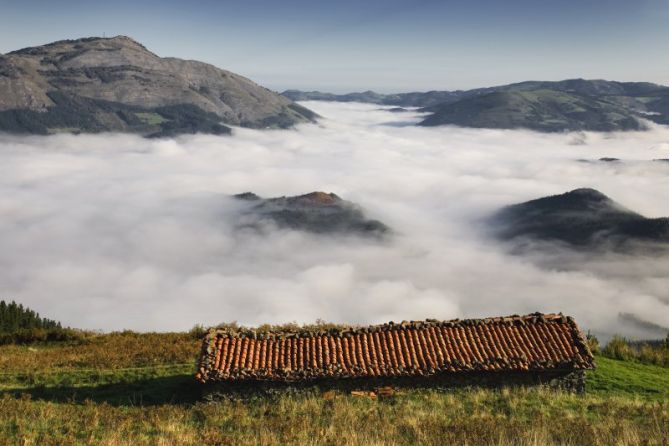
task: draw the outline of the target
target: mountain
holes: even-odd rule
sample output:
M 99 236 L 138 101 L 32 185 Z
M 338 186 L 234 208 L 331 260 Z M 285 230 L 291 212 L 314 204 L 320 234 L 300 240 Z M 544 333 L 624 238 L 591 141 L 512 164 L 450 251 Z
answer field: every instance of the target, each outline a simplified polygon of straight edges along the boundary
M 582 130 L 604 131 L 619 130 L 641 130 L 645 126 L 638 121 L 642 118 L 662 124 L 669 124 L 669 87 L 643 82 L 621 82 L 600 80 L 571 79 L 562 81 L 529 81 L 505 85 L 468 90 L 417 92 L 382 95 L 371 91 L 339 95 L 317 92 L 302 92 L 290 90 L 281 94 L 294 100 L 318 100 L 367 102 L 384 105 L 422 107 L 421 111 L 432 113 L 419 125 L 432 126 L 452 124 L 466 127 L 511 129 L 524 128 L 547 132 Z
M 171 58 L 161 58 L 130 38 L 119 36 L 111 38 L 88 38 L 60 41 L 41 46 L 22 49 L 0 56 L 0 131 L 19 133 L 92 132 L 112 131 L 131 132 L 156 136 L 198 132 L 222 134 L 231 131 L 225 124 L 256 128 L 287 127 L 314 119 L 316 115 L 307 109 L 238 75 L 201 62 Z
M 307 101 L 311 100 L 320 101 L 347 102 L 358 102 L 383 104 L 384 95 L 371 91 L 356 93 L 352 93 L 340 95 L 316 91 L 307 92 L 298 90 L 286 90 L 280 94 L 294 101 Z
M 426 107 L 452 101 L 459 99 L 462 92 L 437 91 L 390 94 L 382 94 L 371 91 L 343 94 L 339 95 L 335 94 L 316 91 L 307 92 L 298 90 L 286 90 L 280 94 L 294 101 L 307 101 L 311 100 L 318 101 L 351 102 L 355 102 L 370 103 L 382 105 L 393 105 L 405 107 Z
M 424 126 L 433 126 L 449 124 L 467 127 L 510 129 L 522 128 L 545 132 L 578 131 L 584 130 L 595 131 L 641 130 L 646 127 L 625 107 L 594 97 L 553 90 L 535 90 L 519 92 L 496 92 L 467 98 L 433 108 L 434 113 L 418 124 Z
M 605 195 L 593 189 L 584 188 L 558 195 L 538 199 L 506 207 L 495 214 L 489 221 L 496 236 L 503 240 L 530 240 L 556 242 L 561 242 L 573 247 L 588 248 L 620 248 L 632 242 L 661 243 L 669 243 L 669 218 L 647 218 L 623 207 Z
M 252 193 L 249 192 L 235 195 L 236 199 L 247 202 L 249 206 L 244 211 L 239 226 L 260 229 L 268 223 L 282 228 L 300 230 L 323 234 L 353 234 L 369 236 L 381 236 L 389 232 L 389 228 L 379 221 L 367 219 L 362 211 L 358 206 L 331 193 L 315 192 L 299 196 L 264 199 Z

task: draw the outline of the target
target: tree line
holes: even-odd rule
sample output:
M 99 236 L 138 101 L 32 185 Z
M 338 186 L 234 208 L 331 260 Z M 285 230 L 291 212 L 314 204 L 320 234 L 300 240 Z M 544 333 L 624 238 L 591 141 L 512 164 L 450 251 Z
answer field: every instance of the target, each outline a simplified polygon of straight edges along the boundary
M 61 323 L 50 319 L 41 317 L 40 314 L 26 307 L 21 304 L 17 304 L 15 301 L 7 302 L 0 300 L 0 332 L 8 333 L 23 329 L 32 329 L 36 328 L 43 329 L 62 329 Z
M 8 302 L 0 299 L 0 345 L 7 344 L 19 344 L 50 341 L 60 341 L 77 340 L 82 336 L 79 332 L 69 328 L 63 328 L 60 322 L 40 316 L 37 312 L 14 301 Z

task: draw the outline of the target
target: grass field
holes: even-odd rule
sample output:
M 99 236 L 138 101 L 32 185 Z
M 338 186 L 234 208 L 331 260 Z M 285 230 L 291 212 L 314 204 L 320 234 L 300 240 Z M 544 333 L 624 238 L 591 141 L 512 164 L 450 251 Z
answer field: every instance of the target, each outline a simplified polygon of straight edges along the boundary
M 149 444 L 179 445 L 200 444 L 364 444 L 368 445 L 421 444 L 457 444 L 540 445 L 551 444 L 596 445 L 622 444 L 669 445 L 669 368 L 597 357 L 598 369 L 587 376 L 587 395 L 575 395 L 539 389 L 463 390 L 455 392 L 411 391 L 381 400 L 356 397 L 345 394 L 326 397 L 315 390 L 301 394 L 210 405 L 199 402 L 199 387 L 192 377 L 199 346 L 197 338 L 188 334 L 124 334 L 93 336 L 84 343 L 0 347 L 0 444 L 45 445 L 90 444 L 126 445 Z

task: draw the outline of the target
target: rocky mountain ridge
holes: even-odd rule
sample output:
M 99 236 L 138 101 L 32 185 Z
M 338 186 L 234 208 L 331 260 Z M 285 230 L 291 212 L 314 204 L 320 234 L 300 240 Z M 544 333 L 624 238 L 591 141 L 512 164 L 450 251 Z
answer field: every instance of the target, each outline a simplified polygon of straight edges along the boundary
M 0 131 L 26 133 L 124 131 L 146 134 L 157 133 L 175 134 L 202 131 L 209 133 L 226 133 L 225 124 L 256 128 L 285 127 L 315 119 L 316 114 L 242 76 L 202 62 L 158 56 L 126 35 L 109 38 L 88 38 L 60 41 L 41 46 L 22 49 L 0 56 Z

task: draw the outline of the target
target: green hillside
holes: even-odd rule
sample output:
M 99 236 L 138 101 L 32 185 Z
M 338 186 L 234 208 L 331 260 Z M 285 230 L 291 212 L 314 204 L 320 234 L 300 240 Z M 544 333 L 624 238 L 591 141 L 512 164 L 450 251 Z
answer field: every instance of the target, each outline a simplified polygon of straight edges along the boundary
M 596 356 L 597 370 L 588 373 L 586 395 L 567 394 L 542 389 L 464 390 L 448 393 L 418 390 L 380 399 L 342 394 L 322 394 L 317 391 L 244 401 L 230 401 L 214 405 L 199 402 L 199 387 L 192 377 L 199 348 L 199 330 L 192 333 L 139 334 L 128 332 L 103 335 L 87 334 L 75 343 L 51 343 L 0 346 L 0 444 L 106 444 L 110 445 L 197 444 L 466 444 L 532 445 L 567 444 L 590 445 L 618 444 L 661 445 L 669 443 L 669 374 L 666 367 Z
M 422 121 L 420 125 L 431 126 L 450 124 L 469 127 L 506 129 L 525 128 L 545 132 L 575 131 L 586 130 L 594 131 L 641 130 L 643 126 L 626 107 L 595 97 L 576 93 L 553 90 L 535 90 L 533 91 L 521 91 L 495 92 L 466 98 L 457 102 L 444 104 L 433 108 L 434 114 Z

